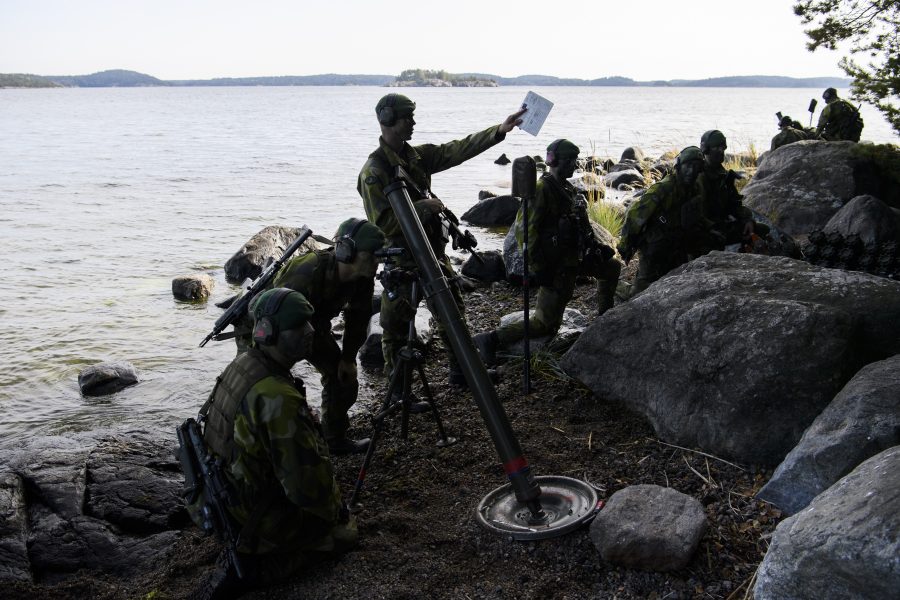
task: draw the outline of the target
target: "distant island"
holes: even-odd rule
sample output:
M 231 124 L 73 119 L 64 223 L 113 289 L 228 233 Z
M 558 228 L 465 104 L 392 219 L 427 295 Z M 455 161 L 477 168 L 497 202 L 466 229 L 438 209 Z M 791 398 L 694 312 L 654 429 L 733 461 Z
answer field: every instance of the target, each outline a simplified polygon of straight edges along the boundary
M 734 76 L 692 80 L 678 79 L 672 80 L 640 81 L 618 76 L 587 80 L 540 75 L 526 75 L 510 78 L 480 73 L 452 74 L 442 70 L 407 69 L 398 76 L 383 75 L 335 74 L 233 78 L 219 78 L 199 80 L 162 80 L 147 74 L 126 70 L 109 70 L 86 75 L 44 76 L 29 74 L 0 74 L 0 88 L 109 87 L 163 87 L 226 86 L 381 86 L 404 87 L 472 87 L 527 86 L 707 87 L 786 88 L 807 87 L 812 88 L 849 87 L 851 79 L 834 77 L 795 78 L 779 76 Z

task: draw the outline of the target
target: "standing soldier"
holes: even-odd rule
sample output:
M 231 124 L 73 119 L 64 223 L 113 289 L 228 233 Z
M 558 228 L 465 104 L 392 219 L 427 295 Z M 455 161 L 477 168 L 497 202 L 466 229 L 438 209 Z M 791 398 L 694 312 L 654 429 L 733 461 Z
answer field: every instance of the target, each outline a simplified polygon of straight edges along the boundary
M 596 240 L 588 217 L 586 201 L 567 180 L 574 174 L 579 148 L 569 140 L 559 139 L 548 145 L 546 161 L 550 171 L 541 177 L 536 186 L 534 199 L 529 204 L 528 217 L 529 263 L 527 267 L 534 281 L 539 287 L 534 316 L 530 323 L 530 334 L 536 337 L 553 335 L 561 324 L 565 308 L 573 294 L 577 277 L 580 273 L 597 277 L 598 316 L 613 306 L 615 291 L 621 269 L 620 263 L 614 259 L 614 250 Z M 489 365 L 495 361 L 497 347 L 510 345 L 524 337 L 524 322 L 515 322 L 495 330 L 476 335 L 474 340 L 484 361 Z M 523 229 L 524 216 L 521 207 L 515 225 L 520 249 L 524 242 Z
M 358 397 L 358 386 L 356 356 L 367 335 L 367 328 L 372 312 L 372 300 L 374 292 L 374 278 L 378 265 L 373 253 L 384 245 L 384 235 L 375 225 L 363 219 L 352 218 L 343 222 L 336 231 L 336 247 L 308 253 L 294 258 L 287 262 L 274 278 L 273 286 L 288 288 L 302 293 L 316 310 L 311 322 L 315 330 L 312 353 L 305 359 L 320 372 L 322 388 L 322 426 L 324 435 L 332 455 L 366 452 L 369 439 L 353 440 L 346 437 L 349 424 L 348 411 Z M 344 320 L 342 347 L 336 342 L 331 327 L 331 320 L 342 313 Z M 237 338 L 239 349 L 249 343 L 249 329 L 246 334 Z
M 676 160 L 674 172 L 652 186 L 628 209 L 618 249 L 626 263 L 640 249 L 640 263 L 632 289 L 632 295 L 640 292 L 674 268 L 689 261 L 697 255 L 696 239 L 707 239 L 711 223 L 703 216 L 702 197 L 697 181 L 704 167 L 703 153 L 697 146 L 689 146 L 681 151 Z
M 806 133 L 802 130 L 802 126 L 797 128 L 798 123 L 788 116 L 783 116 L 780 120 L 778 125 L 780 130 L 772 139 L 771 143 L 770 152 L 782 146 L 808 139 Z
M 390 246 L 409 248 L 406 240 L 383 189 L 399 177 L 405 179 L 416 210 L 444 273 L 452 283 L 457 278 L 445 253 L 447 239 L 443 222 L 445 208 L 442 202 L 431 193 L 431 176 L 460 164 L 502 141 L 507 133 L 520 123 L 524 109 L 512 114 L 502 123 L 461 139 L 440 145 L 428 144 L 413 146 L 407 143 L 413 136 L 415 103 L 404 95 L 391 92 L 380 99 L 374 108 L 381 131 L 378 148 L 370 154 L 359 175 L 357 188 L 369 219 L 383 231 Z M 381 307 L 382 342 L 386 374 L 392 371 L 396 354 L 405 343 L 409 325 L 415 314 L 415 307 L 410 305 L 411 283 L 398 286 L 394 300 L 383 293 Z M 449 384 L 465 387 L 465 379 L 451 351 L 449 358 Z M 407 256 L 396 263 L 401 268 L 416 269 L 413 257 Z M 457 285 L 451 285 L 456 303 L 464 315 L 464 305 Z M 439 327 L 440 334 L 445 338 L 443 328 Z
M 308 565 L 351 548 L 357 541 L 356 525 L 343 508 L 327 447 L 306 403 L 303 382 L 290 374 L 293 364 L 310 356 L 314 333 L 310 321 L 314 310 L 301 293 L 278 287 L 260 294 L 250 306 L 254 320 L 252 348 L 236 357 L 222 373 L 201 413 L 207 415 L 203 438 L 213 455 L 224 462 L 226 479 L 233 494 L 229 511 L 240 532 L 236 549 L 245 573 L 245 580 L 237 581 L 233 565 L 221 565 L 198 592 L 200 597 L 233 598 L 250 586 L 272 584 L 291 576 Z
M 857 108 L 846 100 L 839 98 L 835 88 L 831 87 L 825 90 L 822 97 L 827 103 L 821 112 L 816 131 L 818 135 L 829 141 L 838 141 L 845 140 L 859 142 L 863 125 L 863 121 Z

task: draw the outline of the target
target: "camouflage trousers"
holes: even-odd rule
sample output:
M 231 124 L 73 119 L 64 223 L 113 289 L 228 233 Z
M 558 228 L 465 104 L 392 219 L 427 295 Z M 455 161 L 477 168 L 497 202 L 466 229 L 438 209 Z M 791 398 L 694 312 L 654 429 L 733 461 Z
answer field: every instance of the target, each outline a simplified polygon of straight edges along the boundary
M 388 296 L 388 291 L 382 292 L 380 320 L 383 331 L 382 338 L 382 348 L 385 362 L 384 371 L 386 375 L 391 375 L 397 354 L 402 347 L 406 345 L 410 324 L 415 317 L 417 306 L 412 306 L 411 299 L 412 283 L 406 282 L 396 286 L 391 292 L 396 295 L 392 301 Z M 449 287 L 462 317 L 465 323 L 465 308 L 459 286 L 454 282 L 457 276 L 446 256 L 439 259 L 442 272 L 450 281 Z M 429 305 L 429 309 L 437 322 L 437 332 L 441 337 L 449 351 L 450 345 L 444 328 L 433 309 Z M 458 364 L 451 350 L 449 358 L 451 368 Z M 420 288 L 418 296 L 422 296 Z
M 551 285 L 539 287 L 534 311 L 529 320 L 529 334 L 532 338 L 554 335 L 562 323 L 565 308 L 573 296 L 577 275 L 585 275 L 597 278 L 597 291 L 598 313 L 602 313 L 613 305 L 615 292 L 622 266 L 615 258 L 603 261 L 597 259 L 583 261 L 578 269 L 558 269 Z M 496 330 L 498 341 L 505 346 L 524 339 L 524 321 L 517 321 Z
M 688 262 L 691 258 L 681 244 L 676 243 L 670 240 L 663 239 L 650 243 L 646 243 L 640 247 L 640 260 L 638 270 L 632 288 L 631 296 L 633 296 L 641 292 L 673 269 Z
M 338 380 L 338 365 L 343 355 L 329 328 L 316 329 L 311 353 L 307 360 L 319 373 L 322 386 L 321 421 L 323 436 L 327 441 L 344 438 L 350 425 L 348 411 L 357 400 L 359 387 L 357 379 L 343 384 Z

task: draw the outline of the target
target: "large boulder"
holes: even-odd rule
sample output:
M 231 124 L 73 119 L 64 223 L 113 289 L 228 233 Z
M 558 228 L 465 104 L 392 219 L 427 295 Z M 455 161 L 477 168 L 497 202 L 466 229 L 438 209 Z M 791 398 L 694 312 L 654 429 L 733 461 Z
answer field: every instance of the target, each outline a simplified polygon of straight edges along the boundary
M 753 464 L 777 465 L 797 442 L 806 429 L 862 364 L 900 353 L 900 283 L 869 275 L 816 267 L 797 260 L 780 257 L 714 252 L 676 269 L 627 303 L 617 306 L 592 323 L 562 360 L 562 367 L 601 397 L 622 402 L 647 417 L 662 440 L 698 448 Z
M 645 179 L 641 172 L 634 169 L 628 169 L 626 170 L 621 170 L 608 173 L 605 177 L 606 184 L 610 187 L 616 189 L 623 185 L 636 186 L 645 186 Z
M 769 482 L 757 493 L 760 499 L 773 503 L 788 514 L 793 514 L 804 508 L 819 494 L 855 468 L 865 460 L 886 449 L 900 444 L 900 354 L 888 359 L 868 365 L 858 372 L 804 433 L 802 438 L 777 469 Z
M 267 264 L 272 260 L 279 258 L 284 252 L 299 236 L 303 230 L 302 228 L 272 225 L 264 228 L 247 241 L 225 264 L 225 273 L 227 281 L 231 283 L 241 283 L 248 278 L 254 279 L 260 275 Z M 317 243 L 310 237 L 297 251 L 297 255 L 317 249 Z
M 836 213 L 824 226 L 823 233 L 828 234 L 837 233 L 844 237 L 856 235 L 865 246 L 878 246 L 891 242 L 900 242 L 900 210 L 892 208 L 874 196 L 868 195 L 863 195 L 854 198 Z
M 128 362 L 121 361 L 119 362 L 105 362 L 89 366 L 81 371 L 78 378 L 78 383 L 82 394 L 86 396 L 100 396 L 114 393 L 139 382 L 139 377 L 136 368 Z
M 504 226 L 512 225 L 519 209 L 520 199 L 510 195 L 485 198 L 481 200 L 462 215 L 461 219 L 471 224 L 485 227 Z
M 807 140 L 784 146 L 762 155 L 757 172 L 743 190 L 745 204 L 758 212 L 768 215 L 780 227 L 792 235 L 805 234 L 822 228 L 844 205 L 857 196 L 870 193 L 896 195 L 896 186 L 889 173 L 864 151 L 864 146 L 850 142 L 830 142 Z M 890 205 L 894 200 L 879 195 Z
M 0 471 L 0 581 L 7 580 L 31 581 L 31 576 L 27 545 L 28 516 L 24 486 L 21 478 L 11 471 Z
M 675 490 L 654 485 L 634 485 L 615 492 L 591 524 L 590 537 L 604 561 L 627 568 L 649 571 L 670 571 L 684 568 L 693 556 L 707 528 L 707 520 L 703 507 L 698 500 Z
M 622 161 L 631 160 L 639 163 L 645 160 L 645 155 L 642 150 L 638 147 L 627 147 L 623 152 L 620 159 Z
M 461 269 L 462 275 L 480 281 L 489 283 L 506 280 L 506 270 L 501 253 L 497 251 L 475 252 L 468 258 Z
M 825 598 L 835 598 L 883 600 L 897 597 L 900 586 L 900 472 L 900 447 L 893 447 L 869 459 L 817 497 L 806 509 L 780 523 L 773 536 L 771 544 L 758 570 L 754 594 L 755 600 L 819 600 Z

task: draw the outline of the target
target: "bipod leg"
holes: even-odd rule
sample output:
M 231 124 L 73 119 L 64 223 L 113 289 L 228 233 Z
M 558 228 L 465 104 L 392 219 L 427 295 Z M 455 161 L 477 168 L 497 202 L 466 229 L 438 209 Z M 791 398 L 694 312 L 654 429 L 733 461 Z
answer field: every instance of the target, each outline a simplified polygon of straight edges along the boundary
M 458 441 L 456 438 L 447 436 L 432 393 L 422 364 L 418 364 L 417 369 L 427 401 L 430 407 L 434 417 L 440 438 L 436 445 L 440 448 L 446 447 L 454 444 Z
M 381 410 L 373 418 L 373 428 L 370 437 L 370 442 L 365 455 L 348 506 L 352 512 L 355 506 L 362 489 L 367 472 L 371 464 L 379 437 L 387 417 L 403 405 L 392 403 L 393 394 L 401 380 L 403 370 L 398 363 L 393 371 Z

